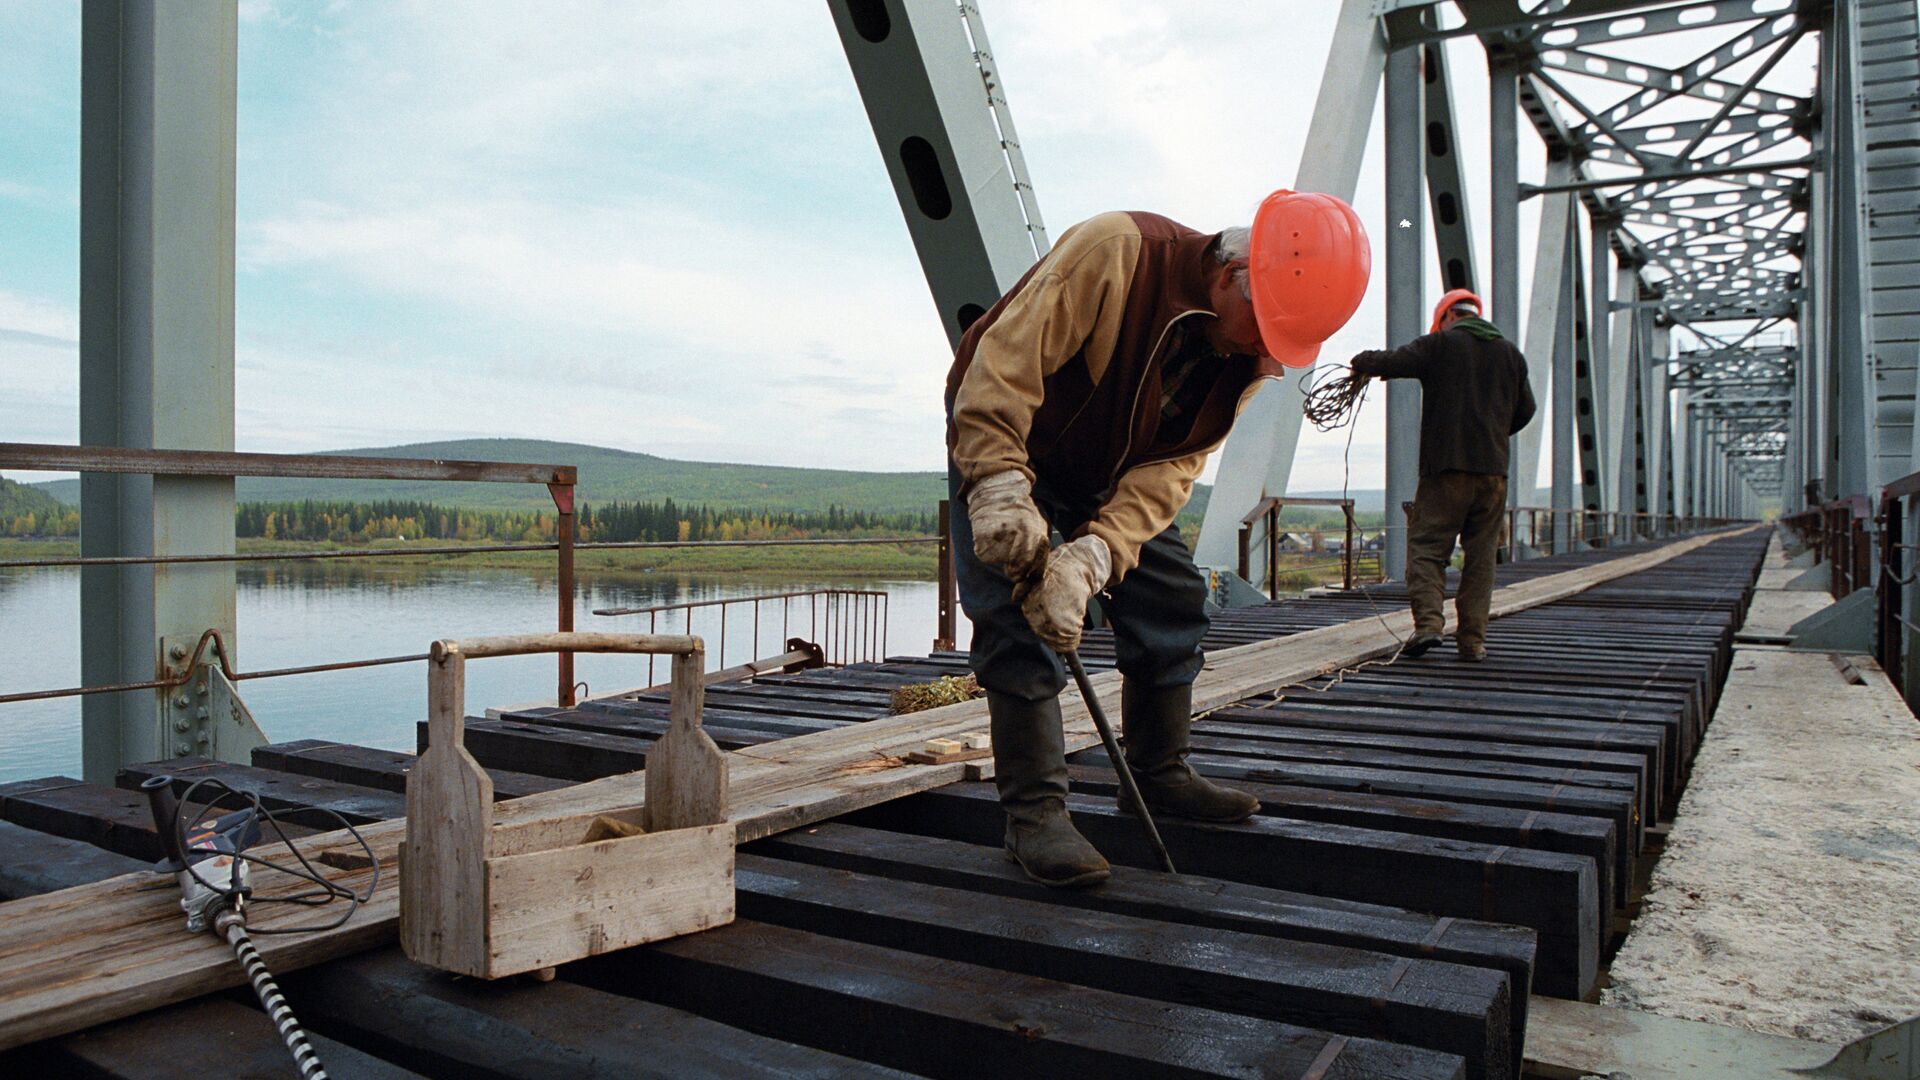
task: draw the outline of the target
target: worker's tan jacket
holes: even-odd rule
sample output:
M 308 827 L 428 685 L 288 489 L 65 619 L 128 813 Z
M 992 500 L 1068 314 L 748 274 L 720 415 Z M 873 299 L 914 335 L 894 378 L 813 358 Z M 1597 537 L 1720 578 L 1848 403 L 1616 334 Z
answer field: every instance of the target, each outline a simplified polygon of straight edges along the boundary
M 1223 356 L 1192 377 L 1214 380 L 1190 427 L 1177 438 L 1161 438 L 1162 400 L 1161 372 L 1175 325 L 1213 319 L 1208 286 L 1220 266 L 1210 250 L 1218 234 L 1202 234 L 1153 213 L 1116 211 L 1069 228 L 1056 246 L 962 336 L 949 377 L 949 447 L 966 489 L 979 480 L 1011 469 L 1041 480 L 1064 497 L 1096 497 L 1101 510 L 1081 531 L 1099 535 L 1112 552 L 1112 584 L 1137 565 L 1141 545 L 1168 527 L 1189 497 L 1209 453 L 1219 446 L 1260 378 L 1278 376 L 1284 369 L 1268 358 Z

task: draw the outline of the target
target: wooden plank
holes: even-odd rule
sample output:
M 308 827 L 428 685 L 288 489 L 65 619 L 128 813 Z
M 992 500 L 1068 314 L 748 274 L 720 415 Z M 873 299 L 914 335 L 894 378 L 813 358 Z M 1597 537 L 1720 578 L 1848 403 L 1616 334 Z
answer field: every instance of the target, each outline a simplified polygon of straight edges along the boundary
M 505 715 L 485 721 L 494 730 L 545 732 L 577 732 L 598 735 L 609 735 L 649 742 L 655 742 L 670 729 L 671 719 L 666 713 L 656 718 L 569 710 L 570 715 L 559 717 L 529 717 L 524 714 Z M 778 731 L 756 726 L 735 726 L 723 723 L 710 715 L 703 713 L 702 729 L 723 749 L 733 749 L 824 729 L 825 725 Z M 467 731 L 470 741 L 476 730 L 481 730 L 482 721 L 470 720 Z
M 307 776 L 403 794 L 407 774 L 417 759 L 414 754 L 318 740 L 300 740 L 254 748 L 251 761 L 256 768 Z M 499 769 L 488 769 L 497 801 L 567 787 L 565 780 Z
M 240 982 L 229 956 L 211 939 L 189 943 L 173 932 L 155 932 L 177 918 L 171 899 L 130 877 L 9 903 L 0 925 L 0 1048 L 53 1035 Z M 950 736 L 980 727 L 985 704 L 972 701 L 732 752 L 729 815 L 744 841 L 959 780 L 969 765 L 908 766 L 902 755 L 931 737 Z M 1205 711 L 1392 650 L 1410 628 L 1410 615 L 1398 612 L 1217 653 L 1195 684 L 1195 712 Z M 496 818 L 509 832 L 494 839 L 506 850 L 536 850 L 579 835 L 584 823 L 599 815 L 639 815 L 633 779 L 617 777 L 502 803 Z M 262 952 L 274 970 L 288 970 L 392 940 L 398 908 L 397 887 L 389 877 L 348 924 L 332 932 L 263 939 Z M 1745 530 L 1734 530 L 1673 542 L 1625 557 L 1497 589 L 1494 610 L 1503 615 L 1570 595 L 1608 580 L 1644 570 Z M 1069 748 L 1082 749 L 1098 741 L 1083 704 L 1070 692 L 1062 700 Z M 389 870 L 405 828 L 397 821 L 361 830 Z M 341 833 L 306 844 L 311 852 L 358 846 Z M 1117 673 L 1094 675 L 1096 693 L 1118 693 Z
M 0 822 L 0 901 L 59 890 L 123 874 L 146 871 L 151 868 L 142 862 L 83 842 L 36 831 L 10 822 Z
M 463 746 L 476 762 L 488 769 L 504 769 L 575 782 L 642 770 L 655 741 L 593 732 L 545 727 L 508 720 L 472 720 L 468 721 L 463 730 Z
M 1173 923 L 1384 952 L 1396 956 L 1429 958 L 1505 971 L 1514 990 L 1516 1030 L 1530 989 L 1536 942 L 1531 930 L 1471 919 L 1440 918 L 1407 909 L 1116 865 L 1110 880 L 1097 890 L 1060 890 L 1039 885 L 1006 858 L 999 847 L 829 822 L 756 841 L 741 852 L 1000 896 L 1013 896 L 1069 908 L 1084 908 Z
M 523 710 L 504 714 L 500 718 L 561 727 L 577 726 L 615 731 L 610 725 L 637 721 L 645 724 L 647 730 L 662 734 L 671 715 L 668 702 L 624 700 L 600 700 L 585 703 L 574 709 Z M 763 731 L 785 737 L 803 735 L 844 726 L 852 721 L 745 712 L 717 706 L 710 696 L 703 706 L 703 725 L 711 724 L 736 730 Z
M 149 864 L 165 857 L 147 797 L 135 791 L 90 784 L 67 777 L 48 777 L 0 786 L 0 817 L 33 830 L 83 842 Z M 291 823 L 283 825 L 289 836 L 296 839 L 312 835 L 317 830 Z M 330 830 L 338 824 L 328 819 Z
M 84 1076 L 134 1080 L 207 1080 L 210 1062 L 218 1062 L 217 1073 L 235 1077 L 283 1076 L 292 1073 L 290 1054 L 263 1012 L 226 998 L 211 997 L 178 1004 L 1 1055 L 0 1070 L 16 1076 Z M 152 867 L 94 846 L 9 823 L 0 823 L 0 898 L 11 899 L 69 888 L 131 872 L 151 873 Z M 309 1041 L 333 1076 L 385 1080 L 410 1080 L 417 1075 L 309 1030 Z
M 1537 992 L 1583 998 L 1595 989 L 1602 924 L 1594 863 L 1584 857 L 1342 825 L 1258 816 L 1229 827 L 1170 818 L 1155 821 L 1177 865 L 1186 873 L 1265 887 L 1533 928 L 1539 936 L 1535 978 Z M 866 808 L 845 818 L 849 823 L 982 844 L 1000 844 L 1004 823 L 995 794 L 987 784 L 959 784 Z M 1070 793 L 1067 802 L 1077 828 L 1114 863 L 1138 867 L 1157 866 L 1136 820 L 1107 799 Z
M 84 1077 L 101 1080 L 208 1080 L 213 1077 L 247 1078 L 296 1077 L 291 1055 L 264 1013 L 232 999 L 212 998 L 177 1005 L 39 1044 L 1 1061 L 0 1066 L 16 1077 Z M 309 1030 L 307 1038 L 330 1076 L 349 1080 L 422 1080 L 419 1074 Z M 296 994 L 289 1002 L 304 1023 L 310 1014 Z
M 1211 928 L 1205 929 L 1092 910 L 1067 911 L 1040 901 L 1004 896 L 985 906 L 963 890 L 742 855 L 737 880 L 742 916 L 759 922 L 1137 996 L 1300 1024 L 1339 1034 L 1374 1037 L 1462 1056 L 1471 1079 L 1512 1077 L 1510 991 L 1505 972 Z
M 723 925 L 734 918 L 734 840 L 731 826 L 723 822 L 486 860 L 484 892 L 488 914 L 486 940 L 489 970 L 512 972 L 535 970 L 579 959 L 584 945 L 587 956 Z
M 152 776 L 171 775 L 176 796 L 184 796 L 199 780 L 220 780 L 236 790 L 258 794 L 262 805 L 278 819 L 311 828 L 336 828 L 342 818 L 354 826 L 391 819 L 404 814 L 405 800 L 394 793 L 312 777 L 306 777 L 197 757 L 131 765 L 120 770 L 117 779 L 121 787 L 131 789 Z M 219 800 L 218 805 L 239 806 L 240 800 L 230 797 Z M 204 786 L 196 793 L 196 800 L 205 798 L 208 793 Z
M 678 1009 L 561 980 L 547 983 L 453 979 L 411 962 L 391 947 L 281 978 L 300 1015 L 390 1059 L 434 1076 L 532 1080 L 645 1077 L 697 1080 L 733 1080 L 747 1076 L 839 1077 L 905 1080 L 901 1072 L 791 1042 L 770 1038 Z
M 1598 893 L 1616 908 L 1625 905 L 1627 882 L 1619 878 L 1631 875 L 1632 857 L 1621 858 L 1615 831 L 1607 820 L 1568 813 L 1535 811 L 1422 798 L 1403 797 L 1366 790 L 1327 790 L 1316 787 L 1236 781 L 1233 785 L 1261 800 L 1261 814 L 1298 820 L 1319 821 L 1504 846 L 1523 847 L 1588 857 L 1596 863 Z M 1117 783 L 1110 768 L 1074 764 L 1069 769 L 1073 791 L 1115 797 Z
M 581 963 L 569 974 L 589 985 L 695 1011 L 768 1037 L 808 1042 L 825 1049 L 926 1076 L 1098 1076 L 1127 1080 L 1212 1077 L 1306 1078 L 1322 1060 L 1331 1068 L 1316 1075 L 1408 1080 L 1418 1077 L 1465 1077 L 1464 1063 L 1457 1057 L 1364 1038 L 1344 1038 L 1285 1023 L 1159 1001 L 742 920 L 729 927 Z

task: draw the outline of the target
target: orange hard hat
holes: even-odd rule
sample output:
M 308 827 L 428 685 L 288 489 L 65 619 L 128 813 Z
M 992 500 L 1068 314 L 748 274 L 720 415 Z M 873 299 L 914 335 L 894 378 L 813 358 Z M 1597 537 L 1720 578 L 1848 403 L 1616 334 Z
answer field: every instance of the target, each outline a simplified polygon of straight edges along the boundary
M 1307 367 L 1313 364 L 1323 343 L 1349 321 L 1366 291 L 1371 271 L 1371 246 L 1358 216 L 1347 203 L 1331 195 L 1281 189 L 1264 199 L 1254 217 L 1249 244 L 1249 284 L 1258 327 L 1268 354 L 1287 367 Z
M 1478 313 L 1485 309 L 1480 298 L 1473 291 L 1463 288 L 1456 288 L 1445 293 L 1434 309 L 1432 323 L 1429 333 L 1438 333 L 1441 329 L 1441 324 L 1446 313 L 1456 306 L 1470 303 Z

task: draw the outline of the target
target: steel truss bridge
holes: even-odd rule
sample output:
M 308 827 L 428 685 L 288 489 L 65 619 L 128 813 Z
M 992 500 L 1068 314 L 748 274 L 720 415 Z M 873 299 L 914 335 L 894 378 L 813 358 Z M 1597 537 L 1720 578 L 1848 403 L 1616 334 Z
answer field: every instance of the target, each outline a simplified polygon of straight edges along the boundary
M 1621 522 L 1738 517 L 1876 503 L 1890 482 L 1916 470 L 1916 341 L 1920 339 L 1920 25 L 1913 0 L 1343 0 L 1298 174 L 1272 180 L 1352 200 L 1380 110 L 1387 220 L 1414 226 L 1374 230 L 1384 249 L 1386 342 L 1414 338 L 1441 288 L 1474 287 L 1523 346 L 1552 425 L 1534 424 L 1516 439 L 1512 499 Z M 234 136 L 238 30 L 235 0 L 162 7 L 151 0 L 92 0 L 84 7 L 81 202 L 81 441 L 88 446 L 227 452 L 233 449 Z M 829 7 L 945 329 L 955 340 L 1049 245 L 1014 123 L 1014 109 L 975 0 L 828 0 Z M 231 566 L 90 566 L 83 574 L 83 648 L 89 685 L 137 682 L 167 668 L 164 649 L 216 629 L 233 640 L 234 580 Z M 232 477 L 87 474 L 82 481 L 85 556 L 120 557 L 232 551 Z M 1224 449 L 1197 556 L 1211 566 L 1232 566 L 1241 517 L 1286 490 L 1301 426 L 1300 390 L 1293 380 L 1264 386 Z M 89 775 L 165 744 L 164 709 L 136 694 L 90 697 L 86 713 Z M 1386 571 L 1404 568 L 1404 515 L 1417 479 L 1419 387 L 1389 385 Z M 1491 122 L 1485 141 L 1463 139 L 1455 114 L 1462 95 L 1485 95 Z M 1449 49 L 1477 40 L 1487 62 L 1467 75 L 1449 63 Z M 1491 198 L 1477 206 L 1463 180 L 1484 169 Z M 1541 162 L 1539 184 L 1520 182 L 1522 154 Z M 1524 306 L 1519 277 L 1523 244 L 1533 253 Z M 1539 226 L 1523 234 L 1520 206 L 1537 202 Z M 1553 547 L 1582 542 L 1572 529 L 1555 529 Z M 1543 453 L 1552 483 L 1534 495 Z

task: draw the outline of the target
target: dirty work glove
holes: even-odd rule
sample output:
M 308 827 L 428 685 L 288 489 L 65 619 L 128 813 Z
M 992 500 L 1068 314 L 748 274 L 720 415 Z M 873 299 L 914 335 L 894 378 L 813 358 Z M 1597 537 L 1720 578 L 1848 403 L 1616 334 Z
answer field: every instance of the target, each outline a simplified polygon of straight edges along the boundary
M 974 540 L 974 553 L 982 562 L 1002 568 L 1010 579 L 1019 582 L 1030 576 L 1041 566 L 1048 549 L 1049 526 L 1032 501 L 1030 482 L 1018 471 L 1007 471 L 979 480 L 966 498 Z
M 1098 536 L 1089 534 L 1050 552 L 1045 563 L 1044 575 L 1037 584 L 1023 589 L 1022 611 L 1042 643 L 1060 652 L 1073 651 L 1079 645 L 1089 600 L 1107 581 L 1111 571 L 1110 551 Z

